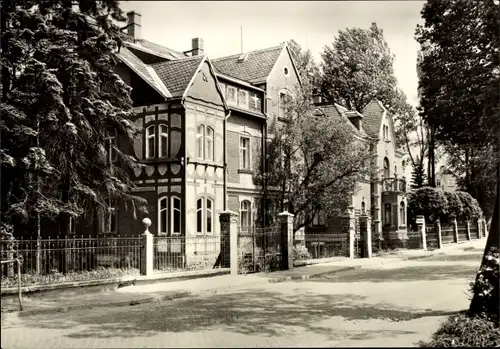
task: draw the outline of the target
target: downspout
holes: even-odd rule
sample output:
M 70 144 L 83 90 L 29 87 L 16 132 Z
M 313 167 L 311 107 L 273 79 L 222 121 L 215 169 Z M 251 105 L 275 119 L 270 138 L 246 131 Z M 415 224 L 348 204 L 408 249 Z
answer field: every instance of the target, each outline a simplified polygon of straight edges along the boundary
M 231 110 L 229 110 L 227 115 L 224 119 L 223 126 L 223 135 L 224 139 L 223 144 L 223 170 L 224 168 L 223 175 L 223 190 L 224 194 L 223 207 L 223 211 L 227 211 L 227 199 L 228 201 L 227 192 L 227 120 L 231 115 Z

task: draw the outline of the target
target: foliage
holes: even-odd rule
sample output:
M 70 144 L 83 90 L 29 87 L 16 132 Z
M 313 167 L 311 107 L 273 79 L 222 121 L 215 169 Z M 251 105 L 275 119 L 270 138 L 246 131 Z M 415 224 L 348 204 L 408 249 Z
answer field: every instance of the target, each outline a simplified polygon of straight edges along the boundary
M 424 170 L 423 162 L 418 161 L 420 162 L 415 163 L 412 170 L 412 180 L 411 187 L 414 189 L 422 188 L 425 185 L 426 181 L 425 168 Z
M 100 267 L 94 270 L 64 273 L 61 273 L 56 270 L 48 274 L 37 274 L 34 272 L 26 273 L 22 274 L 21 282 L 22 286 L 38 285 L 43 284 L 52 284 L 68 282 L 92 280 L 111 278 L 115 278 L 123 276 L 139 276 L 139 270 L 132 268 L 108 268 Z M 17 275 L 7 276 L 2 275 L 1 282 L 1 287 L 15 287 L 18 283 L 18 279 Z
M 118 28 L 107 20 L 125 21 L 117 0 L 97 1 L 91 0 L 42 2 L 27 0 L 13 0 L 2 3 L 1 34 L 2 58 L 0 62 L 2 71 L 1 91 L 2 95 L 0 129 L 2 133 L 0 156 L 2 160 L 1 193 L 1 212 L 4 223 L 17 227 L 22 223 L 40 217 L 61 218 L 67 230 L 70 218 L 93 213 L 96 206 L 107 209 L 106 195 L 120 200 L 133 209 L 146 206 L 144 200 L 131 194 L 132 183 L 123 167 L 135 164 L 133 158 L 123 153 L 111 139 L 115 132 L 120 142 L 130 143 L 137 131 L 129 120 L 133 112 L 130 97 L 130 89 L 114 71 L 116 64 L 115 50 L 120 37 Z M 108 149 L 117 156 L 118 162 L 112 162 Z
M 500 258 L 499 249 L 495 247 L 487 251 L 484 261 L 480 268 L 476 278 L 476 281 L 470 284 L 470 289 L 473 294 L 477 294 L 478 296 L 477 308 L 474 310 L 475 314 L 485 318 L 499 326 L 499 312 L 500 306 L 499 302 L 500 298 L 498 287 L 493 287 L 500 282 L 499 276 Z M 474 315 L 472 312 L 470 315 Z
M 301 81 L 307 84 L 311 84 L 312 87 L 315 88 L 319 85 L 320 75 L 319 67 L 317 66 L 311 53 L 310 49 L 305 50 L 297 43 L 293 40 L 288 41 L 288 47 L 289 47 L 300 77 Z
M 365 106 L 372 100 L 376 98 L 382 101 L 384 105 L 389 104 L 394 98 L 394 91 L 397 83 L 393 69 L 394 58 L 383 36 L 382 30 L 377 27 L 376 23 L 372 23 L 370 29 L 349 28 L 344 31 L 340 31 L 331 46 L 326 46 L 322 55 L 321 69 L 322 69 L 321 91 L 326 99 L 344 105 L 350 110 L 362 111 Z
M 349 197 L 355 193 L 358 181 L 368 176 L 370 155 L 369 145 L 356 139 L 348 120 L 341 117 L 329 116 L 315 108 L 311 99 L 311 86 L 303 83 L 302 88 L 295 90 L 295 98 L 286 104 L 286 121 L 280 124 L 268 146 L 268 160 L 267 169 L 265 173 L 260 172 L 256 178 L 259 183 L 266 181 L 268 187 L 272 188 L 281 204 L 288 203 L 288 211 L 295 215 L 294 228 L 296 230 L 310 223 L 321 208 L 330 216 L 339 215 L 347 206 Z
M 293 260 L 308 260 L 312 258 L 312 256 L 305 245 L 301 244 L 296 244 L 295 246 L 294 244 L 293 256 Z
M 500 38 L 497 34 L 500 30 L 498 18 L 498 6 L 492 1 L 473 2 L 466 0 L 428 0 L 421 11 L 425 24 L 417 27 L 416 38 L 421 46 L 423 58 L 419 63 L 419 88 L 421 96 L 422 115 L 435 133 L 437 140 L 448 141 L 454 144 L 466 145 L 473 144 L 484 146 L 495 146 L 498 151 L 498 141 L 494 139 L 500 130 L 498 121 L 500 92 L 498 88 L 500 82 L 499 59 Z
M 447 216 L 452 219 L 454 218 L 458 219 L 463 217 L 464 211 L 464 209 L 460 194 L 456 192 L 444 192 L 444 194 L 447 200 L 448 206 L 447 207 L 448 214 Z
M 463 213 L 461 217 L 462 217 L 469 220 L 476 218 L 480 218 L 482 216 L 482 212 L 480 207 L 476 199 L 473 198 L 469 193 L 465 192 L 457 191 L 456 193 L 460 200 L 463 208 Z
M 424 187 L 411 192 L 408 197 L 408 213 L 412 220 L 418 215 L 423 215 L 427 222 L 433 222 L 443 217 L 447 217 L 448 211 L 448 202 L 446 196 L 442 191 L 429 187 Z
M 441 325 L 437 332 L 433 334 L 431 341 L 426 343 L 422 341 L 418 343 L 420 347 L 427 347 L 431 348 L 448 347 L 496 347 L 500 346 L 500 329 L 492 322 L 480 317 L 470 317 L 465 314 L 462 313 L 449 317 L 445 323 Z

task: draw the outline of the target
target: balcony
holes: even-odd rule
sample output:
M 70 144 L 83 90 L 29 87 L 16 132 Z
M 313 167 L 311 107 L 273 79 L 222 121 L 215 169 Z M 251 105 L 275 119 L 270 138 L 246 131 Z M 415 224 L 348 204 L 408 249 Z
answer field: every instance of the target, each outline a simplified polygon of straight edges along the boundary
M 384 178 L 382 181 L 383 188 L 382 191 L 389 192 L 389 191 L 396 192 L 401 192 L 406 193 L 406 180 L 402 178 Z

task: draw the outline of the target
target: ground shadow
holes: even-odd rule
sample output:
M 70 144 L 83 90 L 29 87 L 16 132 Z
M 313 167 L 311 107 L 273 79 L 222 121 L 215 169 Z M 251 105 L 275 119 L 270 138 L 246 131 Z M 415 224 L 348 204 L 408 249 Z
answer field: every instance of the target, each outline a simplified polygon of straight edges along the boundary
M 430 311 L 423 311 L 386 304 L 368 304 L 365 297 L 348 294 L 320 295 L 297 291 L 291 295 L 262 289 L 252 289 L 226 294 L 193 298 L 168 302 L 152 303 L 130 307 L 101 309 L 97 312 L 89 311 L 76 311 L 49 317 L 45 316 L 35 316 L 22 319 L 25 326 L 52 329 L 64 329 L 72 331 L 67 336 L 71 338 L 110 338 L 114 337 L 127 338 L 141 336 L 152 336 L 162 332 L 195 332 L 216 328 L 220 331 L 244 334 L 258 334 L 262 336 L 287 336 L 299 330 L 326 336 L 329 340 L 356 339 L 360 340 L 383 336 L 388 337 L 416 333 L 411 331 L 392 330 L 366 331 L 360 325 L 358 330 L 337 330 L 320 325 L 322 321 L 335 317 L 341 317 L 340 321 L 352 320 L 354 321 L 376 319 L 391 321 L 406 321 L 431 316 L 447 316 L 456 312 Z
M 463 262 L 474 261 L 478 263 L 478 265 L 480 264 L 483 254 L 483 253 L 478 252 L 476 253 L 470 253 L 458 255 L 438 255 L 426 257 L 418 260 L 423 262 L 428 261 L 441 261 L 445 262 L 449 261 L 454 262 Z
M 310 280 L 316 282 L 391 282 L 414 281 L 422 281 L 443 280 L 461 278 L 467 278 L 472 280 L 475 277 L 477 268 L 473 266 L 465 264 L 453 264 L 455 265 L 445 264 L 429 265 L 425 262 L 418 266 L 410 266 L 398 268 L 378 269 L 361 269 L 353 271 L 348 271 L 340 273 L 323 274 Z

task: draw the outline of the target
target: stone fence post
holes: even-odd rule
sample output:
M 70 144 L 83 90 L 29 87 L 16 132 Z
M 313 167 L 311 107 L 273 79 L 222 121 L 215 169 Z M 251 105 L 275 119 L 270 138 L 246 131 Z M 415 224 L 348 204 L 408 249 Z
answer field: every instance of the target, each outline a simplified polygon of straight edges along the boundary
M 466 232 L 467 240 L 470 241 L 471 239 L 470 227 L 470 223 L 468 219 L 466 222 Z
M 489 233 L 488 230 L 487 223 L 485 219 L 482 220 L 483 226 L 483 237 L 487 237 Z
M 347 214 L 342 217 L 342 227 L 344 234 L 347 234 L 348 240 L 348 254 L 349 258 L 355 258 L 355 235 L 356 231 L 355 222 L 355 212 L 353 206 L 349 206 L 347 209 Z
M 438 249 L 442 249 L 442 236 L 440 220 L 438 219 L 436 222 L 435 228 L 437 231 L 437 241 Z
M 422 246 L 422 248 L 425 252 L 427 249 L 426 228 L 426 226 L 425 217 L 422 215 L 418 215 L 416 216 L 417 230 L 421 236 Z
M 151 276 L 153 273 L 153 265 L 154 261 L 153 259 L 154 251 L 153 242 L 154 236 L 149 232 L 149 228 L 151 225 L 151 220 L 148 218 L 143 218 L 142 222 L 145 228 L 145 230 L 141 237 L 142 237 L 141 255 L 140 268 L 140 275 Z
M 221 233 L 221 265 L 224 267 L 230 267 L 230 275 L 238 275 L 238 213 L 227 210 L 222 212 L 221 212 L 219 217 Z
M 477 236 L 476 236 L 479 240 L 482 236 L 482 228 L 481 219 L 479 219 L 481 218 L 477 219 L 476 223 L 477 229 Z
M 365 246 L 365 256 L 363 257 L 370 258 L 372 257 L 372 243 L 371 222 L 371 217 L 367 215 L 361 215 L 359 219 L 360 219 L 360 228 L 362 236 L 361 237 Z
M 293 231 L 294 215 L 286 211 L 279 214 L 278 215 L 280 222 L 281 233 L 282 245 L 282 256 L 283 268 L 286 270 L 293 268 Z
M 456 218 L 454 218 L 452 223 L 453 225 L 454 239 L 454 243 L 458 243 L 459 238 L 458 235 L 458 227 Z

